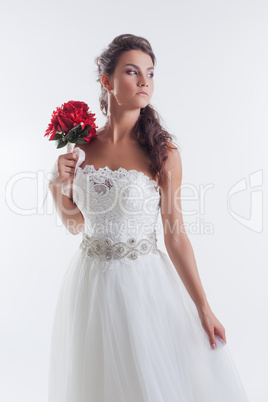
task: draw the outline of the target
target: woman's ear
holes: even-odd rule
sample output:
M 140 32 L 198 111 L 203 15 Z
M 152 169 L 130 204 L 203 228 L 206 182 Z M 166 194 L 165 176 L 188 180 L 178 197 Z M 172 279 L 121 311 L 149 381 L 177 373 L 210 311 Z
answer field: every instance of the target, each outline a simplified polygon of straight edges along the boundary
M 110 80 L 108 75 L 107 74 L 103 74 L 101 80 L 103 86 L 109 93 L 112 88 Z

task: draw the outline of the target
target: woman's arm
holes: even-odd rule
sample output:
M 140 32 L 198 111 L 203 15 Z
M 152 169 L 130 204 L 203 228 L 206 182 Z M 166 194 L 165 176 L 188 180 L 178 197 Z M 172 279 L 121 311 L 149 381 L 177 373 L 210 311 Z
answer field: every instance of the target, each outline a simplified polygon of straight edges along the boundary
M 184 225 L 181 207 L 181 195 L 182 167 L 181 158 L 178 149 L 172 149 L 168 151 L 168 158 L 165 163 L 165 171 L 168 177 L 161 189 L 161 215 L 163 224 L 164 236 L 164 240 L 167 251 L 173 264 L 188 292 L 195 304 L 204 329 L 209 336 L 211 345 L 215 344 L 214 332 L 217 334 L 226 342 L 225 332 L 224 328 L 211 311 L 207 298 L 200 279 L 194 254 L 190 241 L 184 229 Z M 169 143 L 170 146 L 174 145 Z
M 165 171 L 168 177 L 163 188 L 161 186 L 161 214 L 163 225 L 165 246 L 172 261 L 186 288 L 195 304 L 198 309 L 207 304 L 206 295 L 202 286 L 198 272 L 193 250 L 188 237 L 184 229 L 184 225 L 181 207 L 181 192 L 182 170 L 182 166 L 180 154 L 176 148 L 168 151 L 168 158 L 165 163 Z
M 82 213 L 75 203 L 73 201 L 73 184 L 75 168 L 77 163 L 77 156 L 74 150 L 73 152 L 60 155 L 55 166 L 55 170 L 53 173 L 53 177 L 49 183 L 49 188 L 51 192 L 57 212 L 66 228 L 70 233 L 75 235 L 79 233 L 84 230 L 84 218 Z M 70 182 L 71 189 L 70 194 L 70 198 L 65 194 L 62 193 L 61 184 L 65 182 L 66 179 Z
M 169 240 L 165 240 L 165 245 L 171 260 L 173 263 L 188 292 L 190 295 L 196 306 L 197 310 L 201 310 L 205 308 L 208 304 L 205 292 L 202 285 L 198 271 L 196 262 L 192 246 L 188 237 L 185 235 L 176 240 L 177 239 L 173 239 L 173 241 Z
M 61 189 L 61 185 L 56 185 L 50 182 L 49 186 L 54 202 L 57 212 L 61 219 L 63 223 L 69 232 L 74 235 L 78 234 L 84 230 L 84 219 L 83 215 L 80 210 L 74 202 L 66 195 L 62 194 Z

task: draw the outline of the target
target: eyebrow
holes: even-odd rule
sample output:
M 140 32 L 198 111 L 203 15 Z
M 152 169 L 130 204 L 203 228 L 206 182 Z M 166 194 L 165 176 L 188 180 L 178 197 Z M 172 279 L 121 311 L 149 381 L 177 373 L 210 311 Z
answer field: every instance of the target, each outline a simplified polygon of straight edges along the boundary
M 136 65 L 131 63 L 127 63 L 129 64 L 125 64 L 124 67 L 127 66 L 132 66 L 138 69 L 139 69 L 139 66 Z M 146 69 L 149 70 L 151 69 L 154 70 L 154 67 L 150 67 Z

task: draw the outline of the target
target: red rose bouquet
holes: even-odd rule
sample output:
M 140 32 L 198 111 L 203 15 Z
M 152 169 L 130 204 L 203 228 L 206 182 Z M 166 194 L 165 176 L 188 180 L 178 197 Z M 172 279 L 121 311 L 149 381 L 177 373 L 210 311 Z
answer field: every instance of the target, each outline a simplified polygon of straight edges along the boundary
M 49 140 L 57 140 L 58 142 L 57 148 L 64 147 L 67 143 L 67 152 L 71 152 L 76 144 L 83 144 L 87 143 L 96 136 L 96 128 L 98 128 L 95 124 L 95 114 L 89 112 L 89 108 L 86 103 L 78 101 L 70 101 L 57 108 L 52 115 L 51 121 L 45 133 L 45 136 L 50 136 Z
M 55 111 L 53 111 L 52 117 L 44 136 L 49 136 L 49 140 L 58 141 L 57 148 L 61 148 L 67 145 L 67 153 L 70 153 L 74 150 L 75 144 L 85 144 L 97 136 L 96 131 L 97 126 L 95 124 L 95 114 L 91 113 L 87 104 L 80 101 L 71 101 L 64 103 L 61 107 L 57 107 Z M 63 194 L 70 196 L 70 183 L 63 182 L 61 187 Z M 52 178 L 58 175 L 57 163 L 55 163 L 52 172 Z M 79 154 L 80 155 L 85 153 L 78 147 L 76 152 L 79 158 L 77 164 L 81 162 Z

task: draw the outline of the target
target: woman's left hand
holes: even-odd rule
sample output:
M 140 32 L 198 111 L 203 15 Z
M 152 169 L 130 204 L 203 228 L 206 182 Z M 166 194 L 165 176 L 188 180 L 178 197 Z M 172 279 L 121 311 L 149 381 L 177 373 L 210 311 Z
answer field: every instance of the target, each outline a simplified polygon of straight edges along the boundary
M 209 305 L 207 304 L 206 306 L 201 308 L 197 308 L 198 312 L 203 328 L 207 334 L 209 338 L 210 346 L 214 349 L 216 346 L 215 334 L 218 335 L 226 344 L 226 338 L 225 329 L 218 319 L 216 317 L 212 311 Z M 214 347 L 212 346 L 215 345 Z

